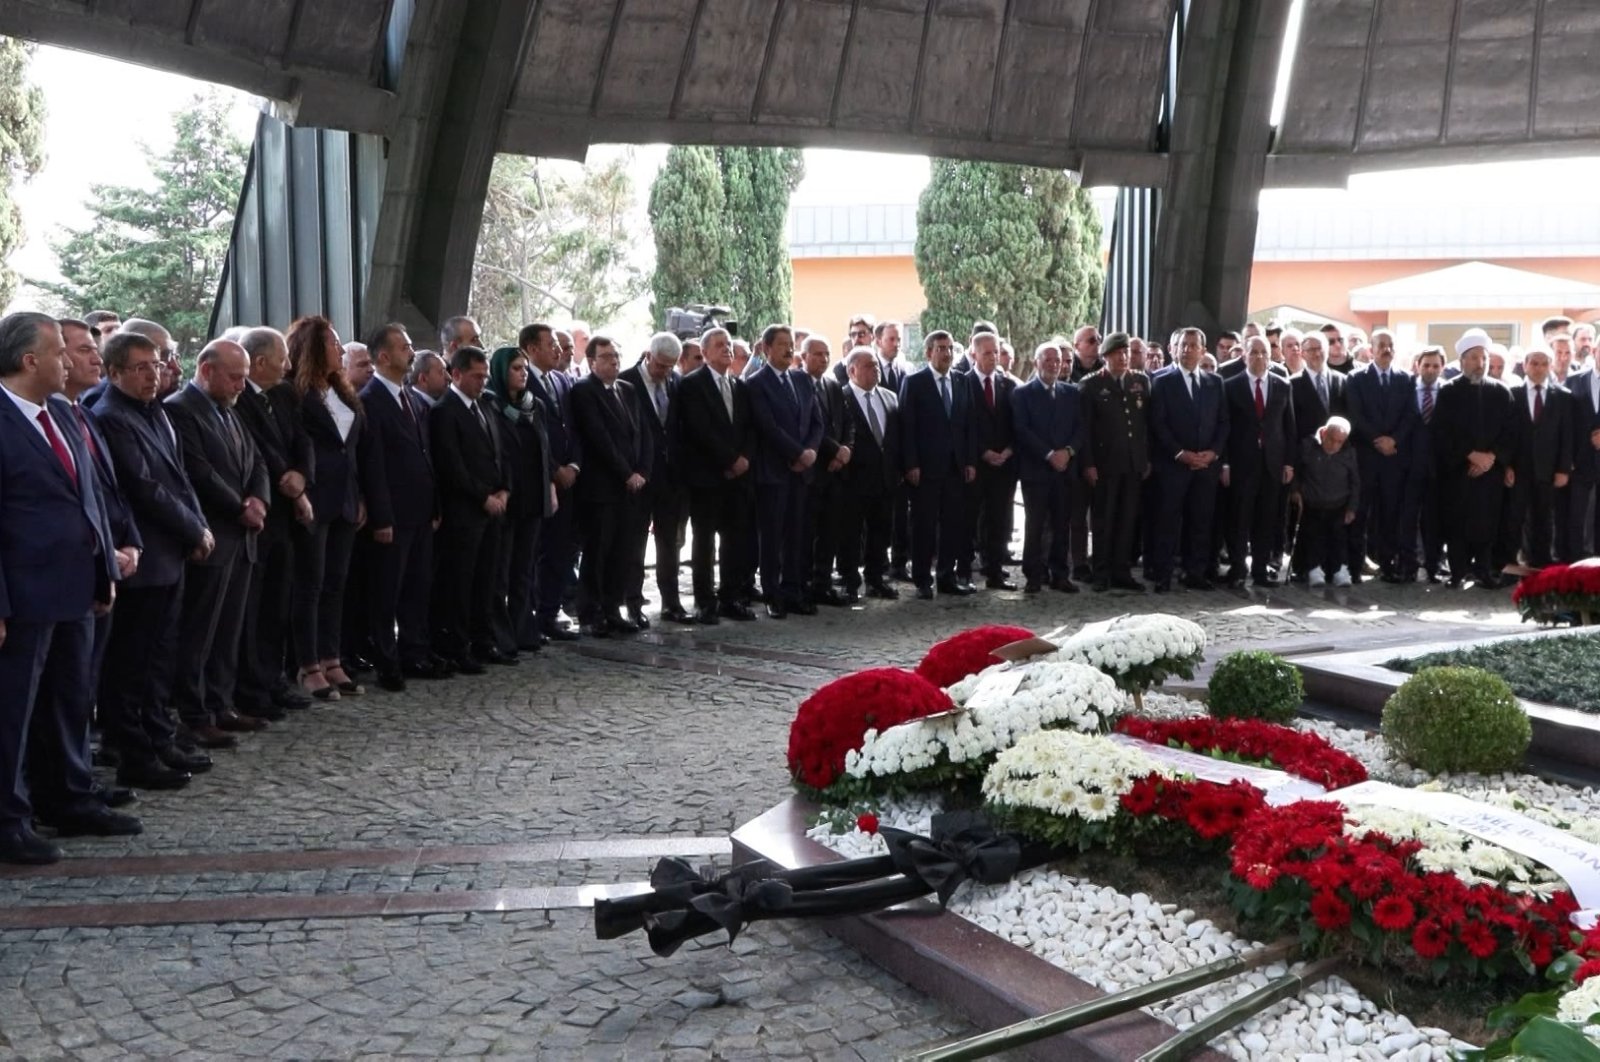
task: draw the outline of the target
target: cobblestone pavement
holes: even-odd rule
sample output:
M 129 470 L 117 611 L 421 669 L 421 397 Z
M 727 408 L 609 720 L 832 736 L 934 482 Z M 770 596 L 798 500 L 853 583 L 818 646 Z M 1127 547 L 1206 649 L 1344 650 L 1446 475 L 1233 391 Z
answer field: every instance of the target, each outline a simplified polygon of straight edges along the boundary
M 637 640 L 555 646 L 513 668 L 307 710 L 217 756 L 217 768 L 180 794 L 146 794 L 137 807 L 147 831 L 137 839 L 65 842 L 70 857 L 103 857 L 93 873 L 0 874 L 0 912 L 64 904 L 122 904 L 228 898 L 283 897 L 435 892 L 639 882 L 653 861 L 645 850 L 614 856 L 430 862 L 426 850 L 437 846 L 512 845 L 579 839 L 719 838 L 786 795 L 782 758 L 788 721 L 803 692 L 847 670 L 874 664 L 912 665 L 934 639 L 980 622 L 1016 622 L 1040 631 L 1137 610 L 1163 609 L 1198 619 L 1217 647 L 1355 648 L 1515 630 L 1507 594 L 1366 584 L 1347 591 L 1136 595 L 981 593 L 976 598 L 879 603 L 792 620 L 652 631 Z M 657 960 L 640 939 L 595 942 L 587 910 L 552 909 L 378 918 L 249 920 L 217 924 L 0 930 L 0 1056 L 36 1059 L 136 1056 L 329 1058 L 493 1053 L 546 1058 L 885 1057 L 971 1029 L 812 927 L 764 923 L 747 930 L 734 947 L 691 948 Z M 424 848 L 415 862 L 294 869 L 207 869 L 206 858 L 240 852 Z M 118 857 L 186 855 L 190 859 L 172 872 L 120 870 Z

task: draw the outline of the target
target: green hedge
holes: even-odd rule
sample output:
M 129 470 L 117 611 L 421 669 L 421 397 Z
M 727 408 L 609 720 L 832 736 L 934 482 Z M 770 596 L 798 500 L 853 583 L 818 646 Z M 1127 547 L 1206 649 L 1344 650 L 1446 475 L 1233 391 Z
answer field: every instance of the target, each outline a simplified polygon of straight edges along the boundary
M 1444 666 L 1478 667 L 1496 673 L 1506 680 L 1518 696 L 1526 699 L 1600 714 L 1600 634 L 1579 634 L 1565 636 L 1508 640 L 1436 653 L 1414 658 L 1392 660 L 1387 665 L 1390 669 L 1413 673 L 1425 667 Z

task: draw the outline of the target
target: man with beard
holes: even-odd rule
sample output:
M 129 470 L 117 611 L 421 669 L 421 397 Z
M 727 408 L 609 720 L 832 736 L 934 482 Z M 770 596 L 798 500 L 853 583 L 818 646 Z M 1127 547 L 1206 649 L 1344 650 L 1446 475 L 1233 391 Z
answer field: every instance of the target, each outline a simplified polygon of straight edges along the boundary
M 1433 440 L 1441 494 L 1441 520 L 1447 530 L 1452 588 L 1461 586 L 1470 573 L 1483 589 L 1501 586 L 1499 574 L 1493 569 L 1491 553 L 1499 530 L 1505 490 L 1516 483 L 1511 464 L 1516 444 L 1515 409 L 1509 389 L 1485 375 L 1489 336 L 1481 329 L 1469 329 L 1455 344 L 1462 373 L 1441 388 L 1433 422 Z

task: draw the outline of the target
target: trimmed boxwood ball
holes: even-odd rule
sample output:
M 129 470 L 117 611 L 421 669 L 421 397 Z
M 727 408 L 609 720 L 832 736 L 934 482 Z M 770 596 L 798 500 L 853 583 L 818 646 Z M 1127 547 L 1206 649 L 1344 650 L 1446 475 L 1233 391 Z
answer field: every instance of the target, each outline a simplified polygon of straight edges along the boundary
M 1304 699 L 1304 687 L 1299 669 L 1279 655 L 1259 650 L 1241 650 L 1228 654 L 1217 665 L 1208 684 L 1209 713 L 1218 718 L 1251 718 L 1283 723 L 1293 719 Z
M 1462 772 L 1496 773 L 1520 768 L 1531 740 L 1531 722 L 1510 686 L 1500 675 L 1475 667 L 1428 667 L 1411 676 L 1387 701 L 1382 716 L 1382 735 L 1402 760 L 1431 773 Z

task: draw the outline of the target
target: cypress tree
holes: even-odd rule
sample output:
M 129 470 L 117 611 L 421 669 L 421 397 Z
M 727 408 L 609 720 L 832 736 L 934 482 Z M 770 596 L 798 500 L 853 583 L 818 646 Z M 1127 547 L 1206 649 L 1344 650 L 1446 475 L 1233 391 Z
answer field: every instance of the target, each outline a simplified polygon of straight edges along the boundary
M 787 246 L 788 200 L 804 174 L 803 154 L 798 149 L 748 148 L 724 148 L 717 151 L 723 181 L 730 232 L 728 266 L 731 280 L 730 305 L 745 324 L 745 333 L 754 337 L 766 324 L 790 322 L 792 311 L 792 269 Z
M 17 276 L 6 264 L 8 257 L 24 240 L 21 212 L 9 195 L 14 183 L 32 177 L 43 165 L 42 137 L 45 108 L 42 91 L 38 86 L 29 84 L 26 75 L 32 46 L 16 39 L 0 37 L 0 312 L 8 305 L 17 286 Z
M 652 185 L 648 207 L 656 251 L 656 262 L 651 281 L 652 311 L 658 326 L 668 308 L 698 302 L 727 302 L 733 291 L 727 268 L 730 244 L 724 185 L 715 151 L 707 146 L 673 146 Z

